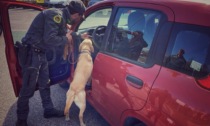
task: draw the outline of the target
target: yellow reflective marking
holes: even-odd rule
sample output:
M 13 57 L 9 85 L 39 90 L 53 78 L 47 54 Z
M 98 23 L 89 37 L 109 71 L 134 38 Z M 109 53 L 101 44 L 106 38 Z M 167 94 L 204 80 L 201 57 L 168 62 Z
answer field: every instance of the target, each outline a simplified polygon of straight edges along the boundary
M 57 15 L 55 16 L 54 16 L 53 20 L 57 23 L 61 23 L 61 16 Z

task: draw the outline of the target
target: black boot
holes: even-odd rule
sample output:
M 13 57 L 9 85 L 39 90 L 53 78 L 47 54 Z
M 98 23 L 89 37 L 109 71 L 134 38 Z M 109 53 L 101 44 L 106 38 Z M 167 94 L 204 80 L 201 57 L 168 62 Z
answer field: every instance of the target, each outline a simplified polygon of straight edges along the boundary
M 18 119 L 16 123 L 16 126 L 29 126 L 27 124 L 27 120 L 22 120 Z
M 60 111 L 55 109 L 50 109 L 52 110 L 45 110 L 44 113 L 44 118 L 48 118 L 57 117 L 63 117 L 64 115 L 64 111 Z

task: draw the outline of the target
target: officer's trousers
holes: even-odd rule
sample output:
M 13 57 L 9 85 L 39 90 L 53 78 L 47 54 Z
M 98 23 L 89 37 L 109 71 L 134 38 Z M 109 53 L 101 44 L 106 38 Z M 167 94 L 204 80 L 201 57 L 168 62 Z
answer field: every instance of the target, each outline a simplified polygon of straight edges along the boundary
M 28 116 L 29 110 L 29 100 L 34 94 L 36 88 L 38 85 L 40 94 L 42 100 L 42 104 L 45 111 L 49 111 L 53 109 L 53 104 L 50 96 L 49 77 L 49 73 L 48 64 L 45 53 L 39 53 L 35 52 L 33 48 L 30 51 L 31 55 L 30 62 L 24 66 L 22 67 L 23 71 L 23 80 L 22 87 L 20 91 L 19 97 L 17 103 L 17 118 L 22 120 L 26 120 Z

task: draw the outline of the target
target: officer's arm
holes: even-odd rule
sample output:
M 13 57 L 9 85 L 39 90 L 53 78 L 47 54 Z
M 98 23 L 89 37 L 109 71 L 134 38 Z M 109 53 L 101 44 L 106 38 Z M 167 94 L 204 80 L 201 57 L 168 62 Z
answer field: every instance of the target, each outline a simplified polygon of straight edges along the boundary
M 49 15 L 45 17 L 44 37 L 43 38 L 46 45 L 57 46 L 66 44 L 68 40 L 66 36 L 67 35 L 61 34 L 63 35 L 59 35 L 59 29 L 60 31 L 59 26 L 60 26 L 62 21 L 61 22 L 61 17 L 56 17 L 56 15 Z

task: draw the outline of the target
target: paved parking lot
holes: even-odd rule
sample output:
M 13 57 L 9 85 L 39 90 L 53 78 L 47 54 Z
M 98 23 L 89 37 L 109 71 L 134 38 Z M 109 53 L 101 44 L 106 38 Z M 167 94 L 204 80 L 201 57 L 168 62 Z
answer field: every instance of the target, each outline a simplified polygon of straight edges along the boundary
M 3 37 L 3 35 L 1 35 L 0 38 L 0 103 L 1 101 L 0 106 L 0 125 L 2 125 L 5 117 L 6 117 L 6 116 L 8 112 L 8 111 L 12 105 L 16 102 L 16 98 L 14 94 L 14 92 L 12 86 L 11 80 L 9 76 L 9 74 L 8 67 L 6 63 L 5 52 L 5 45 Z

